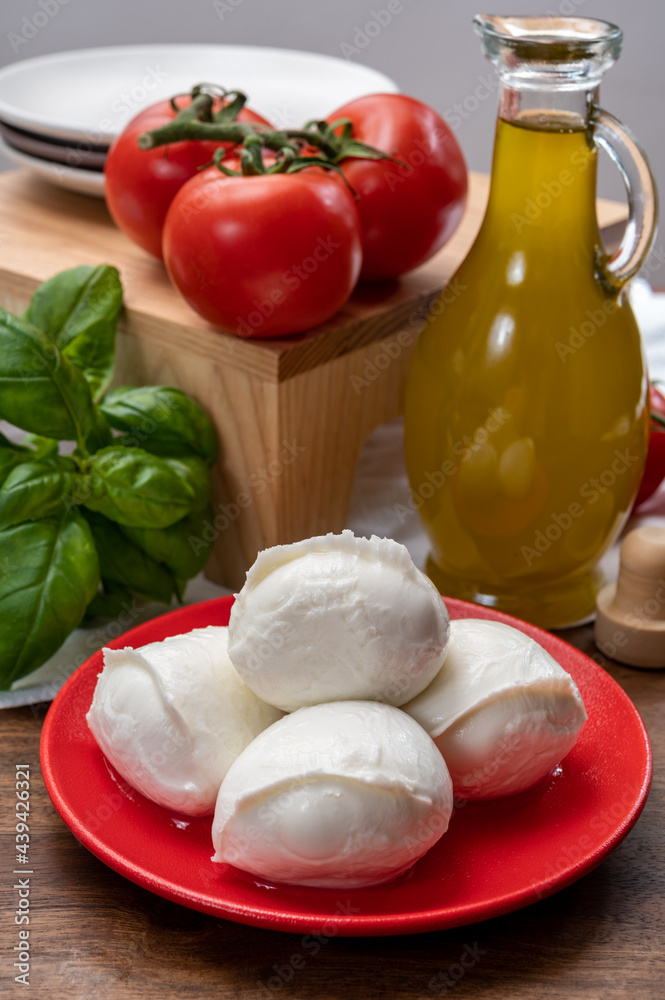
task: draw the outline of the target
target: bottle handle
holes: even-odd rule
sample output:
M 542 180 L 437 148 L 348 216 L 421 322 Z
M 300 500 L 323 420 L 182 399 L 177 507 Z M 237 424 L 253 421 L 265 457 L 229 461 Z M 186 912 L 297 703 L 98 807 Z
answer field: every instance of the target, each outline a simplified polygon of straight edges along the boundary
M 600 255 L 599 268 L 602 277 L 614 289 L 620 289 L 642 266 L 651 248 L 655 237 L 658 211 L 658 201 L 655 181 L 647 157 L 631 131 L 612 115 L 603 109 L 594 107 L 590 118 L 593 136 L 596 144 L 606 151 L 621 173 L 627 190 L 629 209 L 629 216 L 621 244 L 611 256 Z

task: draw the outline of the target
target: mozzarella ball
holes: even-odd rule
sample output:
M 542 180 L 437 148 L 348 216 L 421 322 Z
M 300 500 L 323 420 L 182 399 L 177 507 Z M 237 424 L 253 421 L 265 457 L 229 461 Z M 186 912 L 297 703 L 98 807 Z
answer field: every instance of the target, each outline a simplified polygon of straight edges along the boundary
M 136 648 L 127 647 L 120 650 L 104 649 L 104 668 L 98 679 L 87 722 L 104 755 L 131 786 L 159 805 L 190 815 L 211 814 L 223 778 L 232 763 L 255 736 L 282 716 L 280 711 L 262 702 L 239 678 L 227 655 L 228 628 L 211 626 Z
M 229 625 L 229 654 L 239 674 L 259 697 L 287 711 L 332 700 L 369 699 L 400 706 L 424 689 L 437 673 L 445 657 L 450 620 L 443 601 L 431 581 L 415 567 L 405 547 L 389 539 L 355 537 L 348 529 L 340 535 L 330 534 L 260 552 L 233 607 Z
M 398 709 L 376 702 L 340 701 L 301 709 L 274 724 L 249 745 L 230 768 L 220 788 L 212 829 L 215 854 L 212 861 L 229 863 L 261 879 L 306 886 L 353 888 L 385 883 L 403 873 L 435 843 L 447 829 L 452 810 L 452 784 L 444 760 L 423 728 Z
M 443 667 L 430 686 L 403 708 L 432 735 L 448 766 L 456 794 L 469 799 L 488 799 L 516 793 L 531 787 L 561 761 L 572 748 L 587 717 L 582 698 L 570 675 L 533 639 L 507 624 L 477 619 L 452 621 L 447 658 Z

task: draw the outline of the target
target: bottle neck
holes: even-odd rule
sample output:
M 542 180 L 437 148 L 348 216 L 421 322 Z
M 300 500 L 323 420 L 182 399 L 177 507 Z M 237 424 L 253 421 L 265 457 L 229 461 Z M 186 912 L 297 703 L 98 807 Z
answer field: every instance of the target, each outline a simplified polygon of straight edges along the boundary
M 562 89 L 558 87 L 540 88 L 523 88 L 512 85 L 504 78 L 499 87 L 498 116 L 506 121 L 532 120 L 540 114 L 544 120 L 552 122 L 560 121 L 565 125 L 575 129 L 587 129 L 592 109 L 598 102 L 599 87 L 573 87 Z
M 502 84 L 499 97 L 499 109 L 492 170 L 490 195 L 485 225 L 496 232 L 501 224 L 527 241 L 541 241 L 545 233 L 547 238 L 588 249 L 589 256 L 594 253 L 598 234 L 596 215 L 596 183 L 597 155 L 588 130 L 589 116 L 596 92 L 580 89 L 566 91 L 518 90 Z

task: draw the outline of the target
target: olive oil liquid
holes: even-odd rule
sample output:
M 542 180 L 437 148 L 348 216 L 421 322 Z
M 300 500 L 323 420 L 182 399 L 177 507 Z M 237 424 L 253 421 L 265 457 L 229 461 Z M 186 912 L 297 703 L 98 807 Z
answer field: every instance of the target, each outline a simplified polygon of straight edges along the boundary
M 414 505 L 420 512 L 432 545 L 427 571 L 443 594 L 475 601 L 513 613 L 547 628 L 582 621 L 592 613 L 599 581 L 594 567 L 624 524 L 641 477 L 648 438 L 646 379 L 638 329 L 626 297 L 604 286 L 596 275 L 601 245 L 595 212 L 596 153 L 584 128 L 535 114 L 516 122 L 498 121 L 489 205 L 479 235 L 444 296 L 434 306 L 417 345 L 408 382 L 405 409 L 406 458 Z

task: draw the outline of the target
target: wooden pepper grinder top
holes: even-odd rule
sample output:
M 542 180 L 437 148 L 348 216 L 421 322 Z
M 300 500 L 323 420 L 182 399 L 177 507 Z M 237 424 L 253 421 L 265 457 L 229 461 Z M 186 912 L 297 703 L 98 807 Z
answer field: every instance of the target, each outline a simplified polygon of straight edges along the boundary
M 632 666 L 652 668 L 665 667 L 665 527 L 650 525 L 637 528 L 628 534 L 621 545 L 619 578 L 617 582 L 605 586 L 598 594 L 595 633 L 596 644 L 602 649 L 612 647 L 612 658 Z

